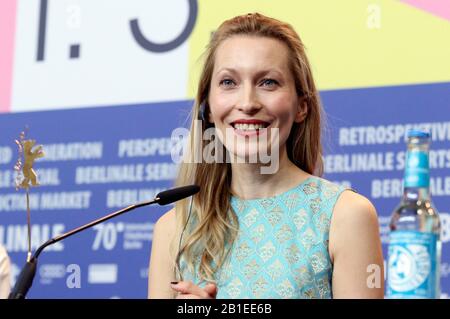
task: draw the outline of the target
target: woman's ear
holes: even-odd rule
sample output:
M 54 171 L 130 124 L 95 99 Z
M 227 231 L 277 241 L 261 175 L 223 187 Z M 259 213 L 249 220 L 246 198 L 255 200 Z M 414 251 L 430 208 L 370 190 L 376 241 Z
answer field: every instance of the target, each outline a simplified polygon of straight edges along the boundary
M 297 123 L 301 123 L 306 117 L 308 113 L 308 106 L 306 100 L 303 98 L 301 98 L 299 102 L 299 103 L 296 115 L 294 121 Z
M 207 127 L 210 126 L 214 125 L 214 123 L 211 112 L 210 112 L 208 104 L 205 102 L 200 105 L 198 116 L 198 119 L 204 122 Z
M 211 111 L 209 105 L 209 103 L 205 102 L 205 106 L 204 115 L 206 123 L 209 126 L 214 126 L 214 122 Z
M 206 117 L 208 121 L 208 124 L 213 125 L 214 125 L 214 121 L 210 110 L 209 107 L 208 107 L 206 111 Z

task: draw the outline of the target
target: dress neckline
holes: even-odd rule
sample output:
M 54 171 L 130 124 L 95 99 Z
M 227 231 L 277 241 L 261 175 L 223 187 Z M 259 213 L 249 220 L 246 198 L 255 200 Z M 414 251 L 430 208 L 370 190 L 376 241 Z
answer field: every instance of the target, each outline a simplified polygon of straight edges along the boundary
M 301 187 L 307 183 L 309 181 L 317 177 L 312 175 L 311 175 L 298 184 L 283 192 L 272 196 L 258 198 L 246 199 L 239 197 L 235 195 L 231 195 L 231 199 L 236 201 L 245 202 L 256 202 L 266 200 L 271 200 L 282 197 Z

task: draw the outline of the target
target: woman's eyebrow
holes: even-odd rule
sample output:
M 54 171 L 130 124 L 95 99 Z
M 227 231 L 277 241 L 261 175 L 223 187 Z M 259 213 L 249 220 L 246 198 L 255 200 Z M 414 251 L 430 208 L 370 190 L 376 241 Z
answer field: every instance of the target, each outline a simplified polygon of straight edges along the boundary
M 275 73 L 279 76 L 283 76 L 283 72 L 277 68 L 276 68 L 270 67 L 272 68 L 269 68 L 257 71 L 255 74 L 256 77 L 260 77 L 267 74 L 271 73 Z M 217 75 L 218 74 L 224 72 L 228 72 L 232 74 L 239 74 L 239 71 L 233 68 L 225 67 L 217 70 L 215 74 Z
M 225 67 L 223 68 L 218 69 L 215 73 L 216 75 L 223 72 L 228 72 L 233 74 L 237 74 L 239 72 L 236 69 L 232 68 Z
M 274 73 L 278 76 L 283 76 L 283 72 L 280 70 L 276 68 L 270 68 L 268 69 L 262 70 L 256 73 L 256 77 L 260 77 L 266 75 L 270 73 Z

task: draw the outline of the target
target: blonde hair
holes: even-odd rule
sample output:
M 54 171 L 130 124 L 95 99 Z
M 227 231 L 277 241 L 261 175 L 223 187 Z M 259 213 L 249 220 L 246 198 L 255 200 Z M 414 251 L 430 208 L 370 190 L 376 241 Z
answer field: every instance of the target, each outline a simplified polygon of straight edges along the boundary
M 212 37 L 205 53 L 206 57 L 198 86 L 196 99 L 193 107 L 188 150 L 190 150 L 181 165 L 176 185 L 196 184 L 201 187 L 200 192 L 194 196 L 192 214 L 187 228 L 189 205 L 187 200 L 178 202 L 175 206 L 177 221 L 178 238 L 180 245 L 177 260 L 182 259 L 191 273 L 196 272 L 197 278 L 207 281 L 215 281 L 214 274 L 222 265 L 230 248 L 236 237 L 238 229 L 237 215 L 230 208 L 231 167 L 229 163 L 195 163 L 194 156 L 199 147 L 203 150 L 207 142 L 201 139 L 208 123 L 203 122 L 201 128 L 194 124 L 199 115 L 199 106 L 207 104 L 217 48 L 225 40 L 236 35 L 256 36 L 277 39 L 287 45 L 289 52 L 289 62 L 294 78 L 298 96 L 303 98 L 307 106 L 307 115 L 301 123 L 294 123 L 286 144 L 288 157 L 299 168 L 311 174 L 321 175 L 323 166 L 322 161 L 322 150 L 320 141 L 321 127 L 321 108 L 318 94 L 302 42 L 297 34 L 289 24 L 257 13 L 235 17 L 222 23 Z M 226 149 L 222 146 L 224 154 Z

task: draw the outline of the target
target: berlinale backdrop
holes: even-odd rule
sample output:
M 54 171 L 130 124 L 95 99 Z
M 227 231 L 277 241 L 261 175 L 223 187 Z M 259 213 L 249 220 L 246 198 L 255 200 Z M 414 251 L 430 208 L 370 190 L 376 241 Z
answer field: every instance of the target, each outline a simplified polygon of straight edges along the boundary
M 27 248 L 26 207 L 24 191 L 14 189 L 14 167 L 18 154 L 14 141 L 27 126 L 29 136 L 44 145 L 45 158 L 37 160 L 35 164 L 42 186 L 31 188 L 32 240 L 33 250 L 49 238 L 133 203 L 150 199 L 159 191 L 171 187 L 177 168 L 170 155 L 176 146 L 170 136 L 176 127 L 186 127 L 201 64 L 201 55 L 210 36 L 220 22 L 234 15 L 257 11 L 289 22 L 296 28 L 305 43 L 328 118 L 325 137 L 325 177 L 333 181 L 347 184 L 372 200 L 378 210 L 385 257 L 389 217 L 401 198 L 405 150 L 405 132 L 411 128 L 428 129 L 433 134 L 430 158 L 432 197 L 442 220 L 442 298 L 450 295 L 450 173 L 450 2 L 443 0 L 347 0 L 343 1 L 253 0 L 240 1 L 192 0 L 108 0 L 0 0 L 0 151 L 0 243 L 7 248 L 13 263 L 13 282 L 25 261 Z M 145 298 L 147 293 L 147 272 L 154 221 L 171 207 L 150 206 L 131 212 L 47 248 L 40 257 L 37 275 L 28 297 L 36 298 Z

